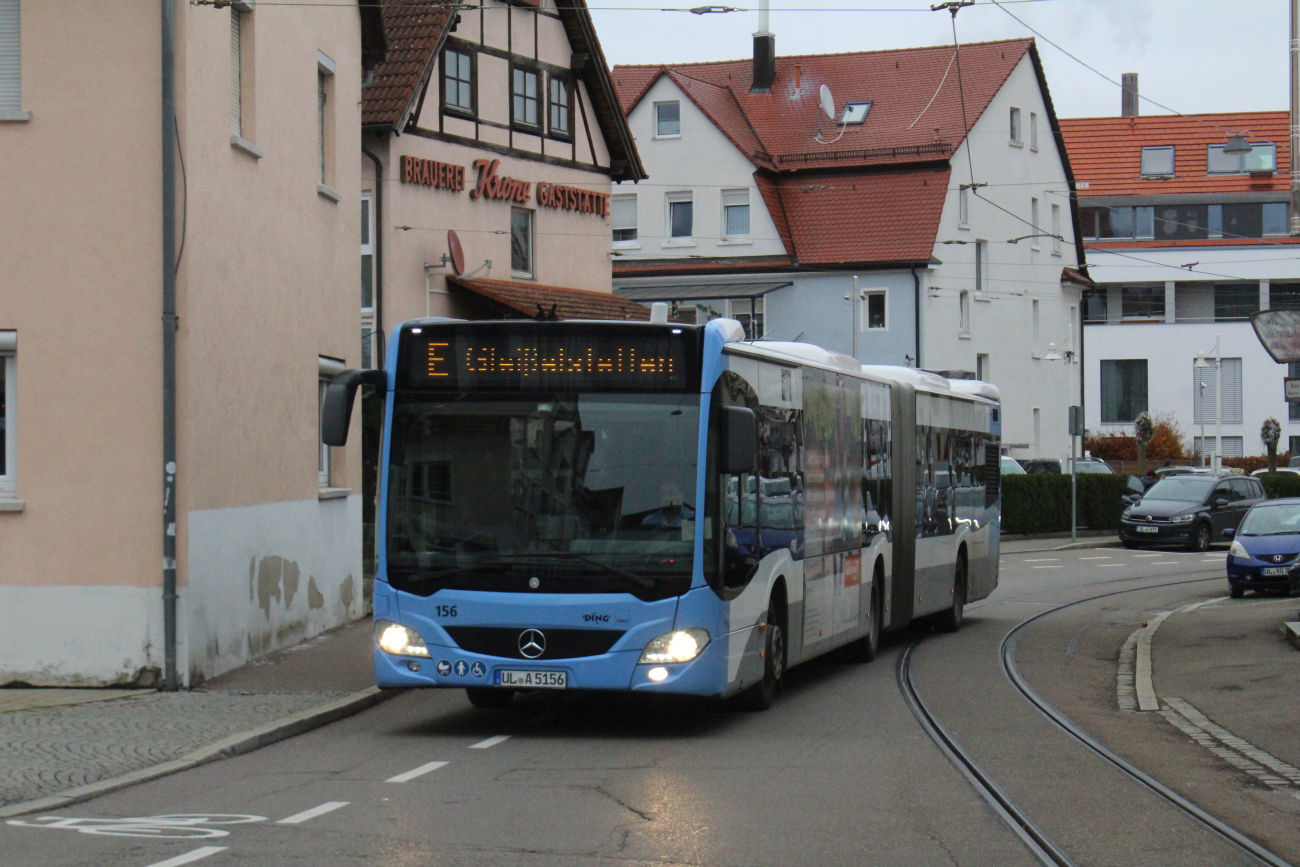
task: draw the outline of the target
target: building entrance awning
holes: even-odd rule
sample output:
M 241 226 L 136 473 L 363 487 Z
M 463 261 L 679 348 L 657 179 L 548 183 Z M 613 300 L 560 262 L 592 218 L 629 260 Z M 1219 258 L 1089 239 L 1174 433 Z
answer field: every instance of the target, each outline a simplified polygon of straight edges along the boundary
M 728 283 L 619 287 L 614 290 L 617 295 L 625 299 L 642 303 L 659 302 L 679 302 L 703 300 L 747 299 L 762 297 L 771 292 L 791 286 L 791 281 L 779 282 L 749 283 Z

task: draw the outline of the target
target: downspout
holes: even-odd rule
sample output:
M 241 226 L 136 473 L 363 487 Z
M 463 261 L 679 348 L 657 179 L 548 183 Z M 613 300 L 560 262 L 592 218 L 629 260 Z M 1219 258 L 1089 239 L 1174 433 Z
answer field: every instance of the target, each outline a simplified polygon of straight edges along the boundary
M 922 369 L 921 356 L 921 283 L 918 269 L 914 266 L 911 270 L 914 281 L 914 365 L 916 369 Z
M 163 379 L 163 585 L 164 689 L 173 691 L 179 688 L 177 662 L 176 460 L 176 279 L 177 275 L 175 226 L 176 210 L 176 119 L 174 31 L 175 0 L 161 0 L 161 101 L 162 157 Z
M 372 335 L 372 362 L 376 368 L 382 369 L 385 361 L 384 348 L 385 338 L 382 315 L 383 281 L 383 164 L 379 157 L 363 144 L 362 153 L 373 162 L 375 171 L 375 190 L 374 194 L 375 224 L 374 236 L 375 278 L 373 306 L 375 320 Z

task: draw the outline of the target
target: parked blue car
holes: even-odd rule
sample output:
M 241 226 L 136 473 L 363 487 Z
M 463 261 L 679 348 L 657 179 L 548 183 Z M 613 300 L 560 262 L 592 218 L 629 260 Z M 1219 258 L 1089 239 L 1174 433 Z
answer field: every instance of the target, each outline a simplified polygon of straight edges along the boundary
M 1224 537 L 1233 540 L 1226 562 L 1231 598 L 1241 598 L 1246 590 L 1296 592 L 1300 586 L 1300 507 L 1300 497 L 1262 502 L 1250 508 L 1236 529 L 1223 529 Z

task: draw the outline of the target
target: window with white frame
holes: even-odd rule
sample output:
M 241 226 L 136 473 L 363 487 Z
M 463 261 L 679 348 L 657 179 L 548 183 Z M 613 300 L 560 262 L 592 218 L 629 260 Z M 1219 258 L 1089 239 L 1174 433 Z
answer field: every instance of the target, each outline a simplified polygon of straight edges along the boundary
M 1058 203 L 1051 206 L 1051 212 L 1052 254 L 1058 256 L 1062 254 L 1062 244 L 1063 242 L 1061 212 L 1061 207 Z
M 1031 111 L 1030 116 L 1029 144 L 1032 151 L 1038 151 L 1038 114 Z
M 1032 302 L 1032 354 L 1034 358 L 1040 358 L 1042 355 L 1041 343 L 1040 312 L 1040 301 L 1035 298 Z
M 861 331 L 888 330 L 887 307 L 887 289 L 870 289 L 864 291 L 860 307 L 861 322 L 860 327 Z
M 959 330 L 961 335 L 969 336 L 971 328 L 971 303 L 970 292 L 966 290 L 962 290 L 959 294 Z
M 976 357 L 976 376 L 979 381 L 985 382 L 989 382 L 991 374 L 990 356 L 986 353 L 979 353 Z
M 317 121 L 319 168 L 318 191 L 334 201 L 339 201 L 342 197 L 332 189 L 334 169 L 334 101 L 333 97 L 335 70 L 335 62 L 322 52 L 317 51 Z
M 333 479 L 332 448 L 323 442 L 323 413 L 327 389 L 331 380 L 344 370 L 344 364 L 341 360 L 325 356 L 318 356 L 318 419 L 317 436 L 318 458 L 318 486 L 323 489 L 331 487 Z
M 20 0 L 0 0 L 0 120 L 23 120 L 27 118 L 22 111 L 21 94 L 21 31 Z
M 679 244 L 692 242 L 693 234 L 693 194 L 688 192 L 667 193 L 667 229 L 666 233 L 669 244 L 675 243 Z
M 16 492 L 17 377 L 16 364 L 17 331 L 0 331 L 0 498 L 12 498 Z
M 724 241 L 742 241 L 749 240 L 751 232 L 750 225 L 750 218 L 749 189 L 744 189 L 722 190 L 722 207 L 723 217 L 722 236 Z
M 230 11 L 230 22 L 231 26 L 230 39 L 231 135 L 240 138 L 244 138 L 243 97 L 243 89 L 244 21 L 245 13 L 233 5 Z
M 522 208 L 513 208 L 511 215 L 511 269 L 513 277 L 528 278 L 534 277 L 534 211 Z
M 1244 453 L 1244 438 L 1240 436 L 1221 436 L 1223 447 L 1223 457 L 1242 457 Z M 1216 438 L 1208 435 L 1203 442 L 1201 436 L 1193 436 L 1194 453 L 1202 455 L 1214 455 L 1216 446 Z
M 638 200 L 636 194 L 612 195 L 611 204 L 611 216 L 612 238 L 615 247 L 628 247 L 639 246 L 638 225 Z
M 989 287 L 989 254 L 988 241 L 981 239 L 975 242 L 975 288 L 977 292 L 986 291 Z
M 958 212 L 958 228 L 965 229 L 969 229 L 969 188 L 963 185 L 959 189 Z
M 361 267 L 361 301 L 362 335 L 361 368 L 370 368 L 374 366 L 373 328 L 374 324 L 374 225 L 373 192 L 363 192 L 361 196 L 361 243 L 360 247 Z
M 1220 418 L 1224 424 L 1241 424 L 1243 419 L 1242 382 L 1242 358 L 1222 358 L 1222 405 L 1218 405 L 1217 393 L 1220 379 L 1217 359 L 1205 359 L 1203 367 L 1193 366 L 1193 372 L 1194 424 L 1213 424 Z
M 680 104 L 678 101 L 654 103 L 655 117 L 655 138 L 675 137 L 680 136 L 681 129 L 680 124 Z
M 1042 232 L 1040 220 L 1040 203 L 1039 199 L 1035 197 L 1031 197 L 1031 223 L 1035 236 Z M 1038 251 L 1041 248 L 1039 236 L 1031 238 L 1031 248 Z
M 1017 107 L 1011 107 L 1009 114 L 1009 139 L 1011 144 L 1017 146 L 1023 146 L 1022 132 L 1021 109 Z

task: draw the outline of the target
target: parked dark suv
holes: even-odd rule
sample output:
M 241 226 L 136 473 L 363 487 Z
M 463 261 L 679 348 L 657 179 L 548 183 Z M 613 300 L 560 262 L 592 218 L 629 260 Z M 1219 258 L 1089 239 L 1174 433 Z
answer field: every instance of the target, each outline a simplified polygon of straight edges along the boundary
M 1126 508 L 1121 519 L 1120 538 L 1126 547 L 1135 548 L 1145 543 L 1186 545 L 1191 550 L 1207 551 L 1211 540 L 1221 539 L 1223 529 L 1236 529 L 1249 508 L 1267 498 L 1259 479 L 1243 475 L 1212 475 L 1199 473 L 1170 476 L 1158 481 L 1136 502 Z

